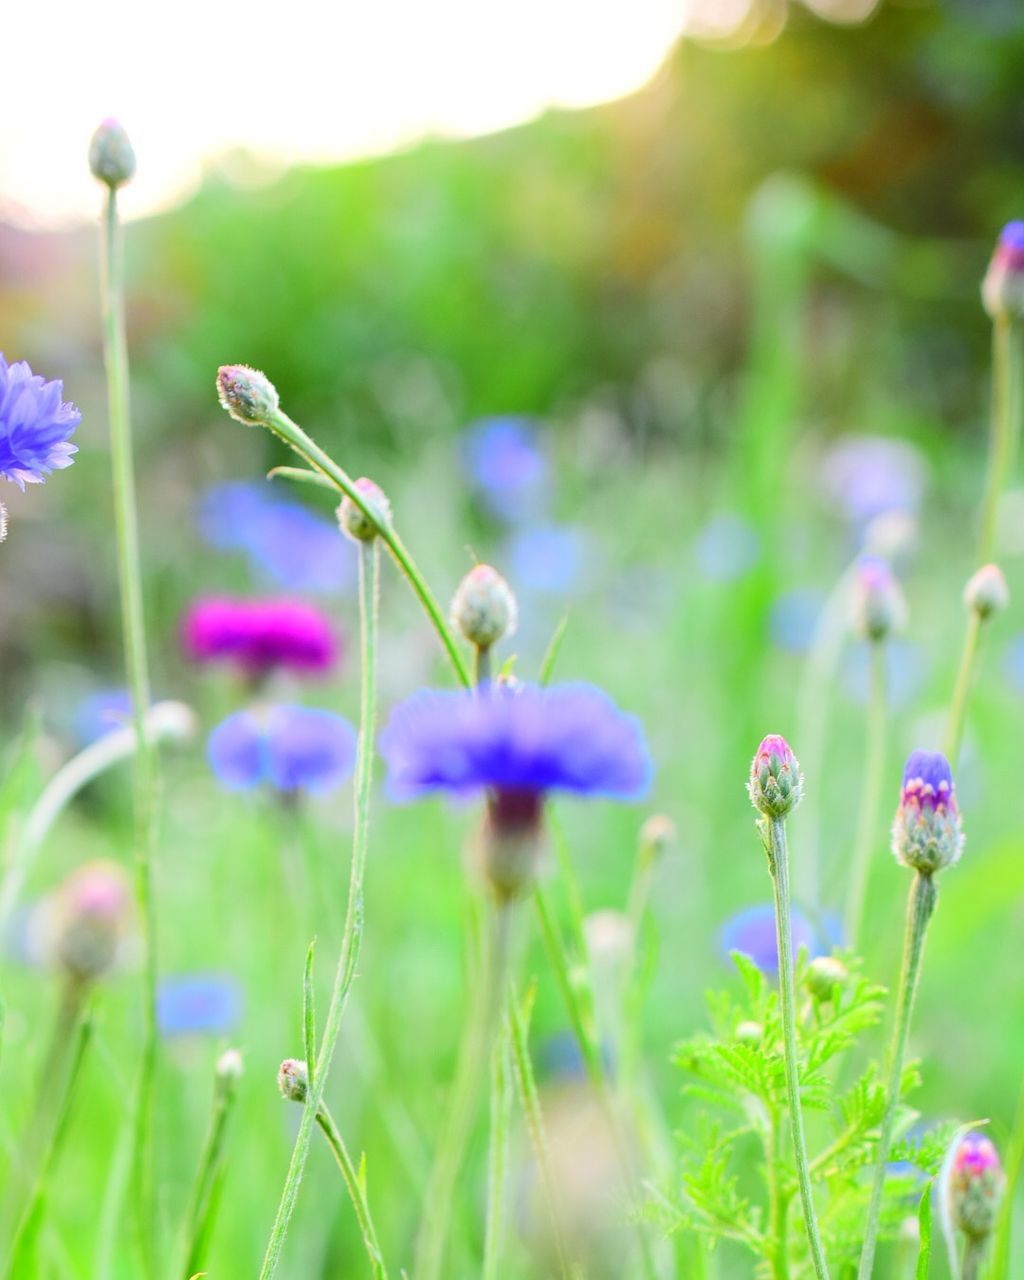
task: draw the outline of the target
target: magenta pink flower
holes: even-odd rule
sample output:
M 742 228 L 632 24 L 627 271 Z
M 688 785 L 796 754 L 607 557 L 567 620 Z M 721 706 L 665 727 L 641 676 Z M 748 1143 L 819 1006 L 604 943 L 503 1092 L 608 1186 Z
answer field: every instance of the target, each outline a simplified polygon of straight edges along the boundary
M 194 602 L 182 621 L 182 639 L 187 656 L 201 662 L 225 662 L 233 664 L 250 677 L 260 677 L 279 667 L 304 675 L 322 675 L 338 661 L 340 653 L 339 639 L 327 618 L 315 608 L 303 602 L 285 599 L 243 600 L 220 597 L 204 597 Z

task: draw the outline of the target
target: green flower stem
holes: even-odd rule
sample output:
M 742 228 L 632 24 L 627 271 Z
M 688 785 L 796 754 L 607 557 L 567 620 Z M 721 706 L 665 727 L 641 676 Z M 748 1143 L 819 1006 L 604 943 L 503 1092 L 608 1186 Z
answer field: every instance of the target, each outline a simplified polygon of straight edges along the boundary
M 995 548 L 999 502 L 1013 467 L 1020 430 L 1022 374 L 1021 325 L 1008 314 L 1002 311 L 993 321 L 991 428 L 988 471 L 981 511 L 978 562 L 983 565 L 992 559 Z
M 216 1192 L 221 1173 L 228 1125 L 237 1094 L 237 1077 L 232 1073 L 218 1073 L 215 1080 L 211 1118 L 184 1222 L 184 1234 L 183 1261 L 176 1275 L 187 1280 L 201 1270 L 201 1253 L 209 1236 L 217 1200 Z
M 982 1273 L 982 1267 L 985 1251 L 985 1241 L 972 1237 L 967 1238 L 961 1263 L 960 1280 L 978 1280 Z
M 786 1083 L 796 1170 L 805 1224 L 816 1280 L 827 1280 L 828 1274 L 813 1201 L 800 1094 L 794 987 L 794 969 L 788 859 L 785 822 L 782 818 L 768 819 L 768 846 L 774 891 L 779 972 L 780 1005 L 783 1031 Z
M 458 679 L 468 689 L 472 684 L 470 672 L 440 608 L 429 587 L 401 540 L 390 524 L 378 524 L 375 513 L 345 471 L 332 459 L 295 423 L 283 411 L 279 410 L 268 418 L 266 425 L 311 466 L 326 477 L 340 493 L 348 497 L 371 522 L 377 525 L 380 535 L 429 617 L 447 654 Z
M 937 900 L 937 890 L 932 876 L 916 872 L 908 900 L 903 959 L 893 1033 L 889 1056 L 885 1104 L 878 1145 L 876 1162 L 857 1280 L 871 1280 L 872 1276 L 884 1182 L 900 1095 L 904 1063 L 910 1025 L 919 979 L 926 930 Z
M 781 1127 L 778 1109 L 774 1108 L 771 1115 L 769 1133 L 765 1143 L 765 1156 L 769 1194 L 769 1221 L 774 1248 L 771 1260 L 771 1273 L 774 1280 L 789 1280 L 788 1255 L 788 1198 L 781 1185 Z
M 490 647 L 485 648 L 474 646 L 473 650 L 474 658 L 474 682 L 477 687 L 489 683 L 491 679 L 492 667 L 492 656 Z
M 363 929 L 363 884 L 367 851 L 375 737 L 377 636 L 379 605 L 379 557 L 378 540 L 360 544 L 359 594 L 361 651 L 360 658 L 361 680 L 360 717 L 354 788 L 354 822 L 348 903 L 334 986 L 322 1035 L 315 1075 L 309 1081 L 308 1094 L 278 1208 L 260 1273 L 260 1280 L 269 1280 L 276 1272 L 310 1148 L 313 1125 L 317 1118 L 358 959 Z
M 490 922 L 487 954 L 483 981 L 477 987 L 463 1032 L 446 1118 L 424 1197 L 413 1270 L 414 1280 L 439 1280 L 444 1272 L 444 1258 L 459 1177 L 476 1115 L 480 1084 L 486 1072 L 506 997 L 510 969 L 511 935 L 514 907 L 511 902 L 495 903 Z
M 366 1193 L 365 1174 L 361 1168 L 358 1172 L 352 1161 L 339 1130 L 327 1107 L 321 1103 L 317 1116 L 317 1123 L 326 1138 L 344 1179 L 356 1215 L 375 1280 L 387 1280 L 387 1272 L 382 1253 L 377 1237 Z
M 887 708 L 885 658 L 884 642 L 878 640 L 871 642 L 871 685 L 867 724 L 865 767 L 849 887 L 846 926 L 846 945 L 857 952 L 870 875 L 871 857 L 875 844 L 884 768 Z
M 115 186 L 108 189 L 102 241 L 101 273 L 104 349 L 109 406 L 114 510 L 123 639 L 134 726 L 138 748 L 133 757 L 133 785 L 135 881 L 144 951 L 144 994 L 143 1041 L 135 1103 L 133 1166 L 136 1174 L 136 1205 L 147 1273 L 152 1274 L 156 1266 L 155 1215 L 152 1192 L 152 1113 L 157 1044 L 156 999 L 158 962 L 157 911 L 152 882 L 156 837 L 158 776 L 155 748 L 146 728 L 146 713 L 151 705 L 143 606 L 129 400 L 128 363 L 124 309 L 123 263 Z
M 504 1036 L 498 1036 L 492 1049 L 491 1063 L 490 1124 L 490 1144 L 488 1168 L 488 1186 L 484 1257 L 482 1273 L 483 1280 L 501 1280 L 501 1256 L 505 1225 L 505 1204 L 512 1091 L 508 1057 L 508 1049 Z
M 950 708 L 945 743 L 945 753 L 951 764 L 955 766 L 960 748 L 982 624 L 982 619 L 974 609 L 969 614 L 966 635 Z

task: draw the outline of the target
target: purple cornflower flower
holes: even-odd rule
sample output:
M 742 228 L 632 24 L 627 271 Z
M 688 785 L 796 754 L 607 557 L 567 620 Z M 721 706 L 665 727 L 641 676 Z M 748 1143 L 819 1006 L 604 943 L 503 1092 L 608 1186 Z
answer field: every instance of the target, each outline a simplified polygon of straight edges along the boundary
M 943 753 L 917 750 L 909 756 L 904 767 L 900 801 L 893 827 L 893 852 L 899 861 L 926 876 L 956 862 L 962 853 L 963 839 L 961 822 L 950 765 Z
M 548 477 L 548 463 L 538 444 L 537 432 L 528 419 L 517 417 L 499 417 L 481 420 L 467 428 L 461 443 L 463 465 L 473 487 L 492 514 L 511 522 L 535 511 L 545 488 Z
M 33 373 L 26 361 L 9 364 L 0 352 L 0 475 L 24 490 L 26 483 L 42 483 L 50 472 L 68 467 L 78 447 L 68 442 L 81 420 L 81 414 L 74 404 L 62 401 L 63 383 L 58 380 L 47 382 Z
M 292 794 L 301 791 L 323 793 L 339 785 L 353 770 L 358 735 L 348 721 L 326 710 L 293 705 L 279 705 L 267 709 L 245 710 L 232 714 L 213 730 L 208 741 L 207 753 L 211 768 L 220 783 L 229 790 L 249 790 L 265 784 L 283 793 Z
M 962 1138 L 953 1156 L 947 1189 L 948 1200 L 952 1218 L 963 1233 L 974 1240 L 984 1240 L 992 1231 L 1005 1188 L 1006 1181 L 997 1150 L 991 1140 L 982 1134 L 971 1132 Z
M 774 976 L 778 971 L 778 955 L 774 904 L 766 903 L 748 907 L 729 918 L 721 930 L 721 944 L 723 952 L 727 957 L 733 950 L 748 955 L 762 972 Z M 798 952 L 801 947 L 806 947 L 811 959 L 824 953 L 813 925 L 798 909 L 791 911 L 793 951 Z
M 220 597 L 206 597 L 193 602 L 182 623 L 182 639 L 187 656 L 201 662 L 225 661 L 235 665 L 251 678 L 260 678 L 276 668 L 287 668 L 304 675 L 322 675 L 334 666 L 339 656 L 339 644 L 328 618 L 307 603 L 285 599 L 242 600 Z
M 875 518 L 888 512 L 897 511 L 913 514 L 920 505 L 924 486 L 924 467 L 919 451 L 906 441 L 880 436 L 847 436 L 832 446 L 825 458 L 822 471 L 823 488 L 829 501 L 843 511 L 853 523 L 863 529 Z
M 242 1001 L 238 985 L 230 976 L 215 973 L 185 975 L 163 978 L 157 992 L 157 1019 L 160 1032 L 166 1036 L 193 1033 L 223 1034 L 235 1026 L 240 1016 Z

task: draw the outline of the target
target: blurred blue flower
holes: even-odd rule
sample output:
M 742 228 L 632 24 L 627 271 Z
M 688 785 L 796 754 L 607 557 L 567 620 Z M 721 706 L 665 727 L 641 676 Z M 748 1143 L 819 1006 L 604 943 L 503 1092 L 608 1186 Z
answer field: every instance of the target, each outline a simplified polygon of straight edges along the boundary
M 132 721 L 132 701 L 129 689 L 122 687 L 105 687 L 94 691 L 82 699 L 75 712 L 72 723 L 72 729 L 77 742 L 84 747 L 113 731 L 124 727 Z
M 229 974 L 203 973 L 163 978 L 158 987 L 156 1008 L 159 1031 L 166 1036 L 191 1033 L 224 1034 L 238 1023 L 242 1008 L 242 995 L 238 984 Z
M 727 957 L 733 951 L 741 952 L 751 958 L 757 967 L 767 974 L 778 974 L 778 956 L 774 906 L 770 902 L 749 907 L 730 917 L 721 930 L 721 945 L 723 954 Z M 794 957 L 804 945 L 812 958 L 824 952 L 823 947 L 811 922 L 797 908 L 791 912 Z
M 341 537 L 336 523 L 310 511 L 301 504 L 275 496 L 266 485 L 252 482 L 229 482 L 209 488 L 200 500 L 196 521 L 203 539 L 218 549 L 245 552 L 253 572 L 276 586 L 322 594 L 351 588 L 356 577 L 356 553 L 349 542 Z
M 1009 643 L 1004 656 L 1004 671 L 1009 682 L 1017 693 L 1024 694 L 1024 634 L 1019 634 Z
M 769 621 L 770 634 L 777 647 L 791 653 L 804 653 L 810 648 L 824 603 L 824 595 L 815 589 L 795 588 L 783 594 L 772 605 Z
M 903 639 L 891 639 L 885 644 L 883 656 L 887 685 L 887 696 L 892 707 L 907 706 L 919 692 L 923 684 L 926 670 L 924 656 L 919 647 Z M 855 703 L 866 704 L 870 697 L 871 675 L 871 655 L 868 641 L 849 645 L 844 654 L 839 674 L 841 687 L 845 695 Z
M 81 414 L 74 404 L 62 401 L 63 383 L 58 380 L 47 382 L 33 373 L 27 362 L 20 361 L 9 364 L 0 352 L 0 475 L 24 490 L 26 483 L 43 483 L 47 475 L 70 466 L 77 447 L 69 442 L 81 420 Z
M 266 784 L 281 792 L 308 791 L 320 794 L 337 786 L 351 773 L 355 760 L 357 733 L 347 720 L 326 710 L 290 705 L 279 705 L 274 707 L 240 711 L 230 716 L 214 729 L 208 740 L 207 754 L 211 768 L 220 783 L 229 790 L 248 790 Z
M 727 582 L 739 577 L 755 564 L 759 555 L 759 541 L 753 526 L 736 513 L 722 512 L 712 516 L 698 533 L 694 547 L 694 552 L 698 569 L 707 580 L 718 582 Z
M 585 572 L 589 550 L 587 533 L 576 526 L 542 525 L 528 525 L 516 531 L 509 543 L 507 557 L 510 578 L 519 590 L 555 595 L 564 595 L 578 585 Z
M 507 521 L 516 521 L 536 511 L 545 491 L 549 472 L 547 459 L 540 448 L 536 429 L 527 418 L 509 416 L 484 419 L 470 425 L 463 434 L 460 444 L 461 458 L 466 475 L 474 491 L 491 513 Z
M 463 692 L 421 690 L 396 707 L 380 736 L 379 748 L 387 766 L 392 794 L 398 799 L 410 799 L 428 791 L 439 790 L 466 794 L 489 788 L 513 794 L 541 794 L 552 789 L 624 799 L 640 798 L 649 785 L 652 767 L 641 727 L 635 717 L 623 713 L 603 690 L 581 683 L 542 688 L 526 684 L 512 689 L 497 687 L 486 697 Z
M 920 452 L 908 442 L 890 437 L 865 435 L 844 437 L 826 453 L 822 469 L 822 478 L 825 495 L 856 525 L 864 527 L 874 518 L 887 512 L 898 511 L 913 515 L 920 505 L 924 489 L 925 469 Z

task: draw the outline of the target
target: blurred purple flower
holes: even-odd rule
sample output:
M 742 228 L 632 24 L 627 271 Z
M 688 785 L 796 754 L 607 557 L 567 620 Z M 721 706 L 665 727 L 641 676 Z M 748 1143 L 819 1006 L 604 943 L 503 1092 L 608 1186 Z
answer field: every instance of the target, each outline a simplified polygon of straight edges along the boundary
M 603 690 L 581 683 L 542 688 L 530 685 L 493 689 L 488 697 L 459 692 L 421 690 L 396 707 L 380 736 L 379 748 L 389 771 L 390 790 L 397 799 L 408 799 L 437 790 L 465 794 L 490 789 L 510 795 L 542 795 L 551 789 L 623 799 L 638 799 L 648 787 L 653 769 L 639 721 L 621 711 Z
M 75 712 L 72 726 L 76 741 L 85 746 L 114 731 L 124 727 L 132 721 L 132 701 L 130 691 L 123 687 L 107 687 L 98 689 L 83 698 Z
M 827 452 L 822 467 L 822 483 L 826 497 L 841 509 L 854 524 L 864 528 L 875 517 L 894 510 L 912 514 L 918 510 L 924 491 L 925 469 L 919 450 L 905 441 L 888 437 L 864 435 L 844 437 Z
M 305 675 L 322 675 L 336 664 L 340 651 L 340 645 L 330 622 L 319 610 L 303 602 L 285 599 L 241 600 L 224 597 L 206 597 L 195 600 L 182 621 L 182 641 L 187 656 L 199 662 L 224 661 L 235 665 L 251 677 L 263 676 L 276 668 L 286 668 Z
M 711 517 L 697 535 L 694 549 L 698 570 L 706 579 L 716 582 L 727 582 L 739 577 L 755 564 L 759 555 L 759 541 L 753 526 L 736 513 L 722 512 Z
M 232 714 L 213 730 L 208 740 L 207 753 L 211 768 L 218 781 L 228 790 L 250 790 L 265 784 L 279 791 L 289 793 L 303 790 L 315 793 L 325 792 L 339 785 L 351 774 L 355 759 L 357 740 L 356 732 L 346 719 L 326 710 L 293 705 L 280 705 L 265 709 L 245 710 Z
M 795 588 L 780 596 L 772 605 L 769 621 L 770 634 L 775 645 L 784 651 L 799 654 L 804 653 L 810 648 L 824 603 L 824 595 L 819 591 L 807 588 Z
M 509 543 L 508 552 L 509 576 L 520 590 L 553 595 L 564 595 L 578 585 L 585 572 L 589 549 L 587 534 L 584 530 L 573 526 L 545 525 L 529 525 L 517 530 Z
M 58 380 L 45 382 L 42 377 L 33 374 L 26 361 L 9 364 L 0 352 L 0 475 L 24 490 L 26 483 L 42 483 L 50 472 L 68 467 L 78 447 L 68 442 L 81 420 L 81 414 L 73 403 L 62 401 L 63 383 Z
M 242 996 L 237 982 L 228 975 L 212 973 L 184 975 L 162 979 L 157 992 L 157 1020 L 160 1032 L 166 1036 L 194 1033 L 221 1034 L 228 1032 L 238 1023 L 242 1008 Z
M 773 975 L 778 973 L 778 956 L 774 907 L 770 902 L 749 907 L 735 914 L 727 920 L 721 931 L 721 945 L 723 954 L 727 957 L 734 950 L 749 956 L 764 973 Z M 806 947 L 811 958 L 824 953 L 828 949 L 823 947 L 812 924 L 797 908 L 792 913 L 792 938 L 794 955 L 802 946 Z
M 507 521 L 516 521 L 536 510 L 543 496 L 548 478 L 548 462 L 539 446 L 537 431 L 527 418 L 510 416 L 483 419 L 469 426 L 464 433 L 460 445 L 463 467 L 474 490 L 491 513 Z

